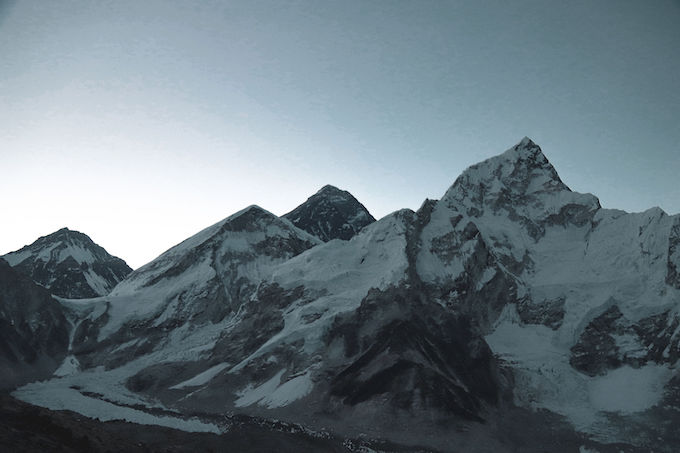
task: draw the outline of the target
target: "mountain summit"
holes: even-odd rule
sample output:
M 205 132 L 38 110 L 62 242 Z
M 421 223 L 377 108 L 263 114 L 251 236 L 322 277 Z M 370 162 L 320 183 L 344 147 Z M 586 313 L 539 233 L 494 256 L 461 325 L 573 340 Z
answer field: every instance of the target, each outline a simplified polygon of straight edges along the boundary
M 17 251 L 8 253 L 2 257 L 19 272 L 28 276 L 55 295 L 68 298 L 90 298 L 108 294 L 114 286 L 129 274 L 132 270 L 123 260 L 111 255 L 103 248 L 95 243 L 86 234 L 66 228 L 61 229 L 41 238 Z
M 297 227 L 304 230 L 326 242 L 333 239 L 349 240 L 362 229 L 376 220 L 363 205 L 350 193 L 327 184 L 305 202 L 282 217 L 289 220 Z
M 601 207 L 595 196 L 570 191 L 537 145 L 526 138 L 505 152 L 466 169 L 439 201 L 426 201 L 417 212 L 404 208 L 375 221 L 350 194 L 328 185 L 283 219 L 253 205 L 192 236 L 128 276 L 108 296 L 84 301 L 58 300 L 71 318 L 70 344 L 55 379 L 28 384 L 13 394 L 21 399 L 55 409 L 73 409 L 91 417 L 118 417 L 187 428 L 187 415 L 196 414 L 231 425 L 230 414 L 295 424 L 305 430 L 329 432 L 347 438 L 370 437 L 449 452 L 454 445 L 465 451 L 654 451 L 673 453 L 680 451 L 678 404 L 680 393 L 680 215 L 669 216 L 658 208 L 635 214 Z M 193 420 L 191 429 L 230 430 L 223 425 L 206 427 Z M 43 253 L 56 260 L 62 255 L 56 248 Z M 352 240 L 328 240 L 344 231 Z M 7 321 L 19 326 L 18 314 Z

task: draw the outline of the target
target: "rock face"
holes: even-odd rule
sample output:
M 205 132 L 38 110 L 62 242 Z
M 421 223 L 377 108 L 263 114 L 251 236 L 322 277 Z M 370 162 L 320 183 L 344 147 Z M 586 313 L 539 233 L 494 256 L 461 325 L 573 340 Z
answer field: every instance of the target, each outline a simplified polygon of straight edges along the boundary
M 4 260 L 0 259 L 0 387 L 4 390 L 34 380 L 48 378 L 56 369 L 66 354 L 69 342 L 69 326 L 61 307 L 45 289 L 33 283 L 30 279 L 11 268 Z
M 571 192 L 536 144 L 526 138 L 506 152 L 466 169 L 440 200 L 427 200 L 417 212 L 403 209 L 362 227 L 349 241 L 327 241 L 332 228 L 317 219 L 307 224 L 318 238 L 294 225 L 303 215 L 279 218 L 257 207 L 248 208 L 195 235 L 128 276 L 110 295 L 68 307 L 78 313 L 71 351 L 82 371 L 59 379 L 28 385 L 16 393 L 20 398 L 53 407 L 68 407 L 70 398 L 143 407 L 150 401 L 181 413 L 237 413 L 301 423 L 310 429 L 330 429 L 344 436 L 372 436 L 449 451 L 454 444 L 467 451 L 576 451 L 599 444 L 609 444 L 603 451 L 677 451 L 680 445 L 676 430 L 680 386 L 675 375 L 680 343 L 680 290 L 678 283 L 678 216 L 669 216 L 657 208 L 634 214 L 602 208 L 596 196 Z M 547 425 L 551 435 L 541 437 L 533 427 Z
M 73 299 L 97 297 L 108 294 L 114 286 L 132 271 L 124 261 L 107 253 L 105 249 L 96 244 L 86 234 L 64 228 L 54 233 L 40 238 L 30 245 L 2 257 L 14 268 L 58 296 Z
M 349 193 L 330 185 L 326 185 L 302 204 L 289 213 L 282 216 L 289 220 L 296 226 L 326 242 L 332 239 L 348 240 L 359 232 L 364 227 L 375 221 L 373 217 L 364 206 Z

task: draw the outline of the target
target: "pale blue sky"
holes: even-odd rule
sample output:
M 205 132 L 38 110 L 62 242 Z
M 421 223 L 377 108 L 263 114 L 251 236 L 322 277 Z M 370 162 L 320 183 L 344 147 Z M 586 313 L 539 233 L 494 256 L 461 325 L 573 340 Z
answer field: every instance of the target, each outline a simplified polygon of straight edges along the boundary
M 439 198 L 465 167 L 510 148 L 525 135 L 536 141 L 572 190 L 595 193 L 605 207 L 637 211 L 658 205 L 670 213 L 680 213 L 680 1 L 443 1 L 231 2 L 205 1 L 24 1 L 6 4 L 0 0 L 0 132 L 1 192 L 0 254 L 11 251 L 64 226 L 80 230 L 136 268 L 196 231 L 252 203 L 278 214 L 286 213 L 328 182 L 353 193 L 377 218 L 402 207 L 416 209 L 425 198 Z

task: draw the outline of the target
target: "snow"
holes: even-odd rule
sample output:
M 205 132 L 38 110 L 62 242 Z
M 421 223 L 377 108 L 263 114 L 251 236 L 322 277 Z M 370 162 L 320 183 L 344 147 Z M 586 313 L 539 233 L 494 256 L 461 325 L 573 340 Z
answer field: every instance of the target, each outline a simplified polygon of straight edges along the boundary
M 55 410 L 71 410 L 91 418 L 96 418 L 102 421 L 123 420 L 140 424 L 164 426 L 190 432 L 210 432 L 218 434 L 221 432 L 218 426 L 203 422 L 195 418 L 185 419 L 178 417 L 153 415 L 140 410 L 118 405 L 99 399 L 86 396 L 75 389 L 68 387 L 50 387 L 50 392 L 42 388 L 41 383 L 26 385 L 12 394 L 14 396 L 28 403 Z
M 59 367 L 53 374 L 58 377 L 70 376 L 80 371 L 80 364 L 77 358 L 72 355 L 68 355 L 63 361 Z
M 255 388 L 251 385 L 236 393 L 239 397 L 235 402 L 235 407 L 242 407 L 249 406 L 256 403 L 261 406 L 269 408 L 274 408 L 283 407 L 307 395 L 312 390 L 313 384 L 310 377 L 310 373 L 306 372 L 291 379 L 283 383 L 280 382 L 282 376 L 286 371 L 286 369 L 282 369 L 271 378 Z
M 109 319 L 98 335 L 100 340 L 110 335 L 130 320 L 154 318 L 155 326 L 178 315 L 177 310 L 181 308 L 179 298 L 183 300 L 201 299 L 219 280 L 228 285 L 237 280 L 258 283 L 271 273 L 275 266 L 287 260 L 287 256 L 270 256 L 257 253 L 256 245 L 272 237 L 283 238 L 295 237 L 317 245 L 322 241 L 295 227 L 287 219 L 280 219 L 257 206 L 250 206 L 207 228 L 169 250 L 150 263 L 135 271 L 126 279 L 117 285 L 106 299 L 110 306 L 108 311 Z M 254 209 L 257 214 L 253 227 L 243 231 L 233 231 L 228 224 Z M 192 264 L 177 275 L 174 269 L 188 259 Z M 169 278 L 159 278 L 167 274 Z
M 85 263 L 90 264 L 94 263 L 97 259 L 88 247 L 72 239 L 68 239 L 67 242 L 56 242 L 50 243 L 39 248 L 28 248 L 18 251 L 9 253 L 3 257 L 12 267 L 29 258 L 35 261 L 41 261 L 46 263 L 52 261 L 59 263 L 71 257 L 79 264 Z
M 187 298 L 198 295 L 208 283 L 212 279 L 216 276 L 215 270 L 211 265 L 211 260 L 209 256 L 201 259 L 184 272 L 171 279 L 165 279 L 151 287 L 142 288 L 136 292 L 123 291 L 120 284 L 114 289 L 118 293 L 107 296 L 109 321 L 101 329 L 98 336 L 100 341 L 117 331 L 124 324 L 132 319 L 142 319 L 161 316 L 162 312 L 177 295 L 183 292 Z
M 599 453 L 599 451 L 591 448 L 587 448 L 586 446 L 580 446 L 579 449 L 579 453 Z
M 507 361 L 514 361 L 519 360 L 526 365 L 530 364 L 538 368 L 544 364 L 549 364 L 567 358 L 563 349 L 553 338 L 554 332 L 548 327 L 541 325 L 521 325 L 515 305 L 511 304 L 504 308 L 497 322 L 497 326 L 493 332 L 485 337 L 487 342 L 495 354 Z
M 620 354 L 630 358 L 645 358 L 648 352 L 646 347 L 639 342 L 639 336 L 628 333 L 623 335 L 613 334 L 611 335 L 615 342 Z
M 588 390 L 593 407 L 600 411 L 616 412 L 624 414 L 629 414 L 646 410 L 657 404 L 662 399 L 664 386 L 671 377 L 672 371 L 665 366 L 653 364 L 636 369 L 626 365 L 610 372 L 606 375 L 590 379 Z
M 675 372 L 665 365 L 648 365 L 637 369 L 625 366 L 610 371 L 604 376 L 591 377 L 578 372 L 569 365 L 571 341 L 565 340 L 566 336 L 540 325 L 521 325 L 514 304 L 505 307 L 493 332 L 485 337 L 494 354 L 512 367 L 515 375 L 514 401 L 521 406 L 537 409 L 547 409 L 567 417 L 575 427 L 583 432 L 597 434 L 606 421 L 605 412 L 628 414 L 640 412 L 650 408 L 659 402 L 665 385 Z
M 245 388 L 237 393 L 238 399 L 236 399 L 234 403 L 236 407 L 245 407 L 259 402 L 273 393 L 279 385 L 282 376 L 286 371 L 286 369 L 282 369 L 271 378 L 258 386 L 254 387 L 250 384 Z
M 607 414 L 633 415 L 657 405 L 674 370 L 664 365 L 647 365 L 637 369 L 625 366 L 593 378 L 578 372 L 569 364 L 570 350 L 587 324 L 609 307 L 616 305 L 630 322 L 679 306 L 680 291 L 665 285 L 667 263 L 680 263 L 680 252 L 668 257 L 668 236 L 680 217 L 669 217 L 658 208 L 635 214 L 601 208 L 593 195 L 570 192 L 551 172 L 548 162 L 524 141 L 519 146 L 467 170 L 435 207 L 423 231 L 415 268 L 424 281 L 435 282 L 458 277 L 480 238 L 494 257 L 530 263 L 516 274 L 519 294 L 535 306 L 545 301 L 564 300 L 564 319 L 557 331 L 541 325 L 523 325 L 513 304 L 505 307 L 486 339 L 494 354 L 513 369 L 515 384 L 515 404 L 534 409 L 547 409 L 567 417 L 578 429 L 591 434 L 607 423 Z M 178 390 L 207 385 L 221 372 L 238 373 L 255 358 L 266 357 L 268 363 L 277 363 L 275 351 L 283 345 L 299 344 L 298 357 L 341 357 L 344 352 L 340 342 L 326 346 L 322 337 L 338 314 L 355 311 L 371 288 L 386 289 L 404 282 L 408 267 L 406 233 L 414 212 L 402 210 L 368 226 L 349 241 L 334 240 L 321 244 L 319 240 L 261 209 L 251 206 L 183 241 L 131 275 L 108 296 L 83 302 L 60 301 L 93 320 L 107 311 L 109 320 L 100 333 L 101 340 L 132 319 L 153 319 L 156 326 L 178 317 L 178 310 L 187 310 L 185 301 L 199 301 L 216 282 L 276 283 L 285 289 L 304 287 L 304 298 L 283 309 L 284 328 L 238 364 L 208 362 L 208 355 L 219 338 L 239 320 L 239 313 L 219 323 L 198 326 L 187 323 L 169 331 L 166 339 L 151 353 L 112 370 L 79 370 L 75 357 L 68 356 L 52 380 L 20 388 L 18 395 L 46 404 L 78 411 L 87 404 L 93 417 L 116 411 L 105 405 L 136 404 L 157 408 L 159 403 L 131 393 L 124 385 L 126 379 L 153 363 L 204 360 L 202 372 L 169 388 Z M 307 396 L 314 387 L 311 368 L 291 376 L 284 368 L 262 383 L 256 381 L 236 392 L 235 406 L 284 407 Z M 318 245 L 293 258 L 258 255 L 254 245 L 271 236 L 297 237 Z M 592 222 L 555 224 L 545 220 L 571 204 L 594 214 Z M 634 334 L 614 335 L 616 345 L 626 357 L 641 357 L 647 353 Z M 254 208 L 264 214 L 252 231 L 230 231 L 228 223 Z M 526 182 L 513 180 L 530 154 L 544 167 L 531 169 Z M 484 268 L 477 285 L 478 291 L 500 271 L 510 272 L 500 264 Z M 513 205 L 496 204 L 500 196 L 520 189 L 524 191 Z M 72 386 L 104 395 L 108 402 L 81 396 L 74 396 Z M 462 231 L 471 221 L 479 231 L 479 238 L 463 240 Z M 166 278 L 158 278 L 186 259 L 192 265 Z M 540 234 L 531 235 L 525 222 L 540 224 Z M 148 414 L 137 410 L 123 416 L 144 419 Z M 136 339 L 118 346 L 115 351 L 134 346 Z M 680 326 L 672 336 L 680 335 Z
M 273 392 L 261 400 L 261 403 L 265 404 L 268 408 L 283 407 L 305 396 L 311 392 L 313 385 L 309 372 L 308 372 L 291 379 L 282 384 Z
M 77 263 L 81 264 L 84 263 L 91 264 L 95 262 L 96 258 L 93 254 L 88 248 L 84 247 L 79 243 L 70 240 L 66 247 L 59 250 L 59 254 L 56 261 L 60 263 L 67 259 L 71 256 Z
M 88 285 L 94 290 L 96 294 L 103 296 L 108 294 L 110 292 L 111 288 L 110 284 L 101 276 L 95 272 L 91 269 L 88 269 L 83 273 Z
M 274 268 L 271 280 L 284 288 L 294 288 L 302 285 L 309 291 L 324 294 L 305 304 L 293 304 L 284 314 L 285 327 L 253 353 L 231 369 L 230 373 L 238 372 L 251 360 L 267 353 L 283 341 L 290 343 L 304 338 L 304 353 L 312 354 L 325 346 L 322 337 L 326 328 L 338 314 L 356 309 L 371 288 L 385 289 L 402 281 L 406 276 L 408 261 L 405 251 L 406 245 L 406 227 L 403 216 L 411 215 L 412 211 L 405 210 L 391 214 L 363 229 L 349 241 L 333 240 L 316 246 Z M 322 315 L 312 322 L 306 322 L 302 316 L 313 312 Z
M 170 389 L 181 389 L 187 387 L 192 387 L 201 386 L 207 383 L 223 370 L 231 365 L 226 362 L 219 364 L 214 366 L 197 375 L 192 378 L 170 387 Z
M 27 250 L 8 253 L 2 257 L 6 261 L 7 261 L 10 266 L 15 266 L 33 255 L 32 251 L 27 249 Z M 47 261 L 46 259 L 42 261 Z
M 489 267 L 490 268 L 486 268 L 483 274 L 477 284 L 476 290 L 478 291 L 482 289 L 488 282 L 492 280 L 495 275 L 497 274 L 497 270 L 493 268 Z
M 202 431 L 217 432 L 215 426 L 194 420 L 184 420 L 172 417 L 158 417 L 139 410 L 134 410 L 123 406 L 135 405 L 151 408 L 169 410 L 156 401 L 136 394 L 127 389 L 125 385 L 126 380 L 151 364 L 200 360 L 212 348 L 223 332 L 233 326 L 233 319 L 218 323 L 199 326 L 184 325 L 171 331 L 161 347 L 148 354 L 137 358 L 120 367 L 108 370 L 101 367 L 81 371 L 45 381 L 32 383 L 18 389 L 12 394 L 17 398 L 29 403 L 53 409 L 73 410 L 89 417 L 97 417 L 103 420 L 121 419 L 146 424 L 156 424 L 189 431 Z M 84 392 L 101 395 L 101 398 L 85 396 Z M 66 304 L 75 305 L 71 300 L 62 300 Z M 93 304 L 84 304 L 91 308 Z
M 139 338 L 134 339 L 126 342 L 119 345 L 112 350 L 111 351 L 112 354 L 129 348 L 137 344 L 141 341 L 146 341 Z

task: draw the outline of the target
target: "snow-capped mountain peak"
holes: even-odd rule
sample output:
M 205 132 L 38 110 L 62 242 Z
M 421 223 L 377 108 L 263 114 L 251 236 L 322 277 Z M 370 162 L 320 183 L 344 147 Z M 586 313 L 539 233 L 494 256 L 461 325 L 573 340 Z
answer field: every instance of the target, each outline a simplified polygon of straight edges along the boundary
M 297 227 L 302 229 L 326 242 L 332 239 L 339 239 L 348 240 L 356 234 L 367 225 L 376 220 L 361 203 L 350 193 L 331 185 L 325 185 L 305 202 L 282 217 L 291 221 Z
M 256 206 L 248 207 L 190 237 L 126 278 L 107 296 L 89 301 L 59 301 L 77 314 L 67 356 L 53 380 L 24 387 L 17 393 L 22 399 L 62 409 L 100 408 L 88 413 L 102 416 L 101 403 L 127 408 L 161 404 L 184 415 L 200 411 L 221 416 L 228 411 L 304 424 L 305 429 L 333 429 L 343 436 L 369 432 L 387 439 L 449 451 L 453 444 L 478 446 L 477 451 L 516 451 L 519 445 L 532 445 L 526 451 L 576 451 L 581 442 L 612 444 L 599 451 L 678 451 L 677 409 L 680 398 L 680 216 L 668 216 L 658 208 L 635 214 L 601 208 L 596 196 L 570 191 L 538 146 L 527 137 L 504 153 L 466 169 L 440 201 L 427 200 L 418 211 L 400 210 L 366 226 L 348 240 L 329 240 L 334 227 L 351 224 L 347 219 L 371 216 L 349 193 L 327 185 L 282 219 Z M 547 426 L 545 443 L 534 439 Z
M 123 260 L 111 255 L 103 248 L 95 243 L 85 234 L 65 227 L 51 234 L 40 238 L 19 250 L 3 256 L 6 261 L 17 270 L 29 276 L 37 283 L 47 288 L 55 295 L 70 298 L 85 298 L 106 295 L 121 280 L 132 271 Z
M 264 276 L 268 275 L 273 267 L 321 243 L 319 239 L 299 229 L 289 222 L 255 205 L 251 205 L 201 231 L 170 249 L 149 263 L 136 270 L 113 290 L 109 297 L 108 322 L 100 334 L 101 338 L 114 332 L 126 323 L 133 321 L 141 325 L 147 322 L 154 326 L 183 323 L 189 320 L 193 322 L 218 321 L 237 310 L 248 299 Z
M 450 209 L 464 213 L 472 217 L 487 216 L 498 216 L 523 223 L 529 227 L 531 236 L 540 235 L 544 224 L 577 219 L 592 218 L 593 213 L 601 207 L 598 199 L 594 195 L 572 192 L 567 185 L 563 183 L 555 169 L 543 153 L 540 147 L 526 137 L 517 144 L 501 154 L 474 165 L 464 171 L 442 198 L 442 202 Z
M 456 180 L 444 198 L 452 198 L 462 201 L 469 196 L 482 202 L 489 195 L 499 195 L 505 193 L 511 193 L 518 196 L 527 195 L 543 192 L 571 191 L 562 181 L 554 168 L 542 152 L 541 148 L 526 136 L 522 141 L 498 156 L 493 157 L 472 166 L 465 170 Z

